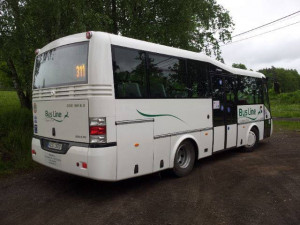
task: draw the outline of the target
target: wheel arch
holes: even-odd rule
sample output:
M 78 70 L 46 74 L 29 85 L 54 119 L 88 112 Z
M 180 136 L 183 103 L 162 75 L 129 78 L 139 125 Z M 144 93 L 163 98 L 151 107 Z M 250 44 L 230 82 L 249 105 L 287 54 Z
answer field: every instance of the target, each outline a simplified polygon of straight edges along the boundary
M 258 134 L 258 138 L 260 141 L 260 134 L 261 132 L 257 123 L 254 123 L 250 125 L 247 132 L 246 138 L 246 142 L 247 142 L 249 137 L 249 133 L 253 128 L 257 130 Z
M 196 138 L 191 134 L 186 134 L 184 135 L 183 135 L 176 140 L 174 144 L 171 148 L 170 159 L 170 168 L 173 168 L 174 166 L 174 160 L 176 151 L 178 147 L 183 141 L 187 140 L 191 141 L 191 142 L 195 148 L 195 160 L 198 160 L 199 152 L 199 144 Z

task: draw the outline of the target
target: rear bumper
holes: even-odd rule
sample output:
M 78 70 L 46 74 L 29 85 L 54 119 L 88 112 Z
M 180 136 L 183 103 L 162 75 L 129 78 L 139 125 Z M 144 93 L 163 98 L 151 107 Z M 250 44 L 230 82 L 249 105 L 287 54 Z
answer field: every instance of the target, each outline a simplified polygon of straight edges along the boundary
M 76 146 L 71 146 L 66 154 L 60 154 L 47 151 L 42 149 L 40 140 L 36 138 L 32 138 L 32 148 L 37 153 L 32 155 L 33 160 L 41 164 L 51 168 L 72 174 L 89 178 L 97 180 L 110 181 L 116 181 L 116 168 L 116 146 L 96 148 L 92 148 Z M 82 163 L 87 163 L 87 168 L 82 168 Z

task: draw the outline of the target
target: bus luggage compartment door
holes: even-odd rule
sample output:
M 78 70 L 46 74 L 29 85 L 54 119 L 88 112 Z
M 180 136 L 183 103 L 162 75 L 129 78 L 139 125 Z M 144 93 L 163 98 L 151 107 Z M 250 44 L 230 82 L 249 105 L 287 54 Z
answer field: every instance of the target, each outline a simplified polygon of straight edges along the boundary
M 117 179 L 119 180 L 150 173 L 153 171 L 153 121 L 140 123 L 131 123 L 117 124 Z

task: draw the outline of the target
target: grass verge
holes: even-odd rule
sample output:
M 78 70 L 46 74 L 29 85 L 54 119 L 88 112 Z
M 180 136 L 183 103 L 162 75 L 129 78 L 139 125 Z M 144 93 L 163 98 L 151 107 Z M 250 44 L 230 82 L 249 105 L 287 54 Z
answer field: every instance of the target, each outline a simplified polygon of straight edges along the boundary
M 32 123 L 32 114 L 31 110 L 27 109 L 21 108 L 19 102 L 16 92 L 8 91 L 0 91 L 0 177 L 18 171 L 28 170 L 34 166 L 33 162 L 31 158 L 31 153 Z
M 273 122 L 274 126 L 274 130 L 275 132 L 278 131 L 287 130 L 296 131 L 300 132 L 300 120 L 298 121 L 278 121 L 274 120 Z
M 280 117 L 293 118 L 297 117 L 300 118 L 300 90 L 294 92 L 288 93 L 283 93 L 276 95 L 271 89 L 270 94 L 270 99 L 272 116 L 275 117 Z

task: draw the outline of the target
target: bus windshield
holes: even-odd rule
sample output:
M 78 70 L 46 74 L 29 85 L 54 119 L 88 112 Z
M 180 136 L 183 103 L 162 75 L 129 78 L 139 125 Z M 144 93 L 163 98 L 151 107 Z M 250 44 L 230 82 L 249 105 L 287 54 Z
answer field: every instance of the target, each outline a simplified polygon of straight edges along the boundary
M 75 84 L 87 83 L 87 71 L 88 49 L 89 42 L 81 42 L 79 43 L 71 44 L 55 48 L 41 54 L 36 57 L 33 84 L 33 89 L 42 88 L 60 86 L 66 85 Z

